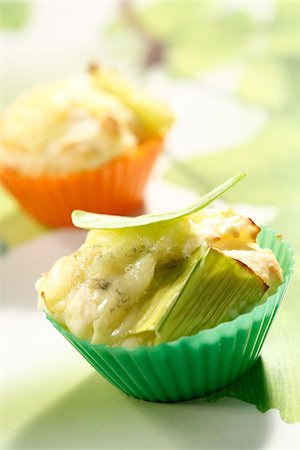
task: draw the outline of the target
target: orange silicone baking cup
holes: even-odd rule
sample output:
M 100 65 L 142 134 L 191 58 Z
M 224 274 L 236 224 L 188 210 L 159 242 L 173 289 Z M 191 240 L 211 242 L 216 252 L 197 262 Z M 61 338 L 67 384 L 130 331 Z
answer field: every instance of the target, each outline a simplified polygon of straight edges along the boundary
M 0 167 L 0 179 L 2 183 L 14 196 L 28 213 L 41 222 L 49 226 L 66 226 L 71 225 L 71 212 L 75 209 L 81 209 L 99 213 L 123 215 L 130 213 L 141 205 L 144 187 L 154 163 L 162 147 L 162 139 L 152 139 L 138 146 L 131 151 L 116 158 L 103 166 L 93 170 L 70 174 L 65 176 L 51 176 L 45 175 L 37 177 L 30 177 L 8 167 Z

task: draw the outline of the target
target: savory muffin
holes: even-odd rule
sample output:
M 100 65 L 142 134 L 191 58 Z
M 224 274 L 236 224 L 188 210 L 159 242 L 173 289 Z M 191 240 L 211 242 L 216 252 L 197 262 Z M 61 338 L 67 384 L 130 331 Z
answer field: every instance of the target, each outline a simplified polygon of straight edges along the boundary
M 71 211 L 76 208 L 107 213 L 118 214 L 132 211 L 141 203 L 143 189 L 151 168 L 161 148 L 164 137 L 173 120 L 172 116 L 167 107 L 153 100 L 128 83 L 118 73 L 108 70 L 94 67 L 88 73 L 57 81 L 46 83 L 36 87 L 23 94 L 11 104 L 3 114 L 0 123 L 0 176 L 3 183 L 16 197 L 27 211 L 43 222 L 50 225 L 65 225 L 71 223 Z
M 39 306 L 53 326 L 70 342 L 91 365 L 111 383 L 128 395 L 147 400 L 165 402 L 185 400 L 201 396 L 230 384 L 246 371 L 257 359 L 269 329 L 282 301 L 293 270 L 293 254 L 288 244 L 274 231 L 258 227 L 251 219 L 242 216 L 230 209 L 219 211 L 204 208 L 242 178 L 244 174 L 238 174 L 198 200 L 195 204 L 177 211 L 163 214 L 148 214 L 136 217 L 119 217 L 76 211 L 72 214 L 74 225 L 90 230 L 84 243 L 74 254 L 60 258 L 48 272 L 35 284 L 39 295 Z
M 182 336 L 194 334 L 203 329 L 213 327 L 224 321 L 234 319 L 237 315 L 250 310 L 273 293 L 282 282 L 282 270 L 271 250 L 260 248 L 256 241 L 260 229 L 253 221 L 230 210 L 223 211 L 207 210 L 161 223 L 156 223 L 133 228 L 106 230 L 91 230 L 88 234 L 86 241 L 75 253 L 58 260 L 48 274 L 44 275 L 37 283 L 40 307 L 78 338 L 87 340 L 95 344 L 102 343 L 114 346 L 125 346 L 150 345 L 176 339 Z

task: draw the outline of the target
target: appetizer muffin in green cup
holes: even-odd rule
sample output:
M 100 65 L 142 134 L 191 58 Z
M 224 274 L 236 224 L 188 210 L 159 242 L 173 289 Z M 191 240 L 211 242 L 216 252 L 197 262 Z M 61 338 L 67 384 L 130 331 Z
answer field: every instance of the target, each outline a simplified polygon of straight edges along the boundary
M 239 174 L 200 199 L 196 204 L 182 210 L 161 215 L 146 215 L 133 218 L 99 215 L 76 211 L 73 215 L 73 224 L 90 230 L 85 242 L 75 254 L 59 259 L 49 273 L 37 281 L 40 307 L 54 326 L 107 380 L 127 394 L 141 399 L 164 402 L 185 400 L 198 397 L 223 387 L 232 382 L 246 371 L 257 359 L 272 322 L 283 299 L 293 268 L 292 250 L 284 240 L 272 230 L 260 228 L 250 219 L 239 215 L 230 209 L 221 211 L 202 209 L 242 178 L 244 174 Z

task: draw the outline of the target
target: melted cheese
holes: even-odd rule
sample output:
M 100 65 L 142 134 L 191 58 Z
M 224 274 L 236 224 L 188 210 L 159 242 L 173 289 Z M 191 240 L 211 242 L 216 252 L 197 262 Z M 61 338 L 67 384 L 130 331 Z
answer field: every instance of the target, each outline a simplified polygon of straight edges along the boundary
M 138 133 L 139 123 L 133 112 L 116 97 L 107 93 L 96 86 L 91 76 L 87 74 L 68 79 L 42 84 L 23 94 L 3 113 L 0 123 L 0 163 L 30 175 L 49 174 L 66 174 L 91 169 L 104 164 L 115 157 L 137 145 L 139 141 Z
M 249 219 L 238 215 L 231 210 L 221 211 L 206 210 L 187 217 L 176 219 L 168 222 L 135 228 L 118 230 L 93 230 L 89 232 L 86 241 L 80 249 L 73 255 L 59 259 L 49 273 L 40 279 L 37 284 L 39 295 L 40 307 L 46 311 L 79 338 L 88 339 L 95 343 L 103 342 L 113 343 L 114 332 L 120 328 L 133 307 L 138 303 L 151 284 L 155 271 L 164 266 L 189 257 L 200 245 L 210 245 L 245 264 L 259 276 L 270 288 L 270 293 L 274 292 L 283 279 L 281 269 L 271 250 L 261 249 L 255 241 L 260 228 Z

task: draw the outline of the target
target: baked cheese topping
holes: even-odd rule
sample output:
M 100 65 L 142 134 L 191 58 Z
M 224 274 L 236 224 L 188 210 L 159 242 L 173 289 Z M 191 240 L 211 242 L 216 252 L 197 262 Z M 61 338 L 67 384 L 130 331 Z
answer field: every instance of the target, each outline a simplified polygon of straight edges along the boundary
M 269 286 L 268 293 L 274 292 L 283 280 L 281 268 L 270 250 L 260 248 L 256 241 L 259 228 L 248 218 L 240 216 L 231 210 L 222 211 L 206 210 L 188 216 L 166 222 L 135 228 L 108 230 L 92 230 L 88 233 L 86 241 L 78 251 L 57 261 L 48 274 L 44 275 L 37 283 L 36 287 L 39 294 L 39 306 L 77 337 L 89 340 L 93 343 L 106 343 L 110 345 L 119 345 L 118 337 L 138 305 L 142 304 L 144 295 L 153 285 L 155 272 L 165 266 L 172 269 L 172 265 L 189 257 L 202 245 L 214 247 L 247 265 L 254 272 Z
M 93 78 L 89 73 L 68 79 L 42 84 L 21 95 L 3 114 L 0 123 L 0 164 L 13 168 L 30 175 L 51 174 L 60 175 L 92 169 L 102 165 L 124 152 L 129 151 L 140 142 L 139 127 L 139 121 L 135 114 L 117 97 L 106 92 L 97 86 Z

